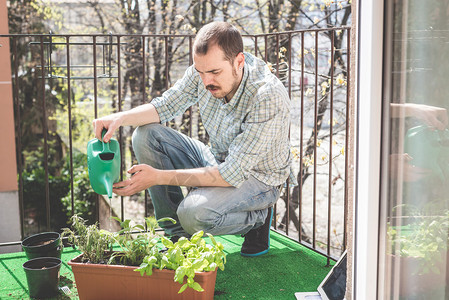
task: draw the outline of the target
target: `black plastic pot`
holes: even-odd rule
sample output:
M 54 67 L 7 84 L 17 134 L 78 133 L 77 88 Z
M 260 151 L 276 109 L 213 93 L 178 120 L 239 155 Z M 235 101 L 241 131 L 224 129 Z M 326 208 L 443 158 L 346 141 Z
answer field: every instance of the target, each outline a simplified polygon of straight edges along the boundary
M 60 234 L 56 232 L 45 232 L 43 233 L 39 233 L 26 238 L 22 242 L 22 248 L 26 255 L 28 259 L 38 258 L 39 257 L 54 257 L 61 258 L 61 254 L 63 249 L 62 243 L 60 241 Z
M 52 257 L 42 257 L 29 260 L 23 264 L 23 268 L 25 272 L 28 284 L 29 294 L 31 298 L 45 298 L 52 297 L 58 294 L 59 276 L 59 272 L 62 261 L 58 258 Z

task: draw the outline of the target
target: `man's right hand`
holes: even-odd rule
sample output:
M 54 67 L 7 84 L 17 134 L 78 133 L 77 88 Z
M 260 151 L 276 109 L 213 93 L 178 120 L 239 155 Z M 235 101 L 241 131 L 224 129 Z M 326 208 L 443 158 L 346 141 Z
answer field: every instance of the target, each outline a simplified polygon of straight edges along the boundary
M 105 142 L 109 142 L 109 141 L 112 137 L 114 133 L 122 124 L 122 122 L 121 113 L 115 113 L 117 114 L 112 114 L 101 118 L 95 119 L 93 120 L 93 124 L 95 136 L 97 139 L 101 140 L 102 136 L 101 137 L 103 129 L 107 129 L 107 133 L 104 135 L 103 140 Z
M 94 120 L 93 122 L 95 137 L 101 140 L 101 135 L 103 128 L 107 129 L 107 132 L 104 137 L 104 142 L 109 142 L 113 135 L 115 131 L 121 126 L 139 126 L 151 123 L 160 123 L 160 119 L 157 111 L 151 103 L 147 103 L 134 108 L 128 111 L 124 111 L 113 114 L 100 118 Z

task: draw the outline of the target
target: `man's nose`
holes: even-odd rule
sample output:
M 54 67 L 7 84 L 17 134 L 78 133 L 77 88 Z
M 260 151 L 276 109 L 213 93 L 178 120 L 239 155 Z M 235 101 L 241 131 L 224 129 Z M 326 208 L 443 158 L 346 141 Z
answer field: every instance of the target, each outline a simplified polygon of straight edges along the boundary
M 205 86 L 206 86 L 210 85 L 214 83 L 214 78 L 212 74 L 204 74 L 202 80 L 203 78 L 203 82 Z

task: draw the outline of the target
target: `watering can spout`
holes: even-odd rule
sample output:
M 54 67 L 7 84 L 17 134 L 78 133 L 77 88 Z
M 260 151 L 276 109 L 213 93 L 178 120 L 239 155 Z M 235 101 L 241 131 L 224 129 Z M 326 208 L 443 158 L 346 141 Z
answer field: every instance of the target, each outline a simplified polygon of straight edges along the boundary
M 113 190 L 112 186 L 113 184 L 112 180 L 109 179 L 105 177 L 104 182 L 104 186 L 109 199 L 113 198 L 112 197 L 112 188 Z
M 105 143 L 101 140 L 95 138 L 88 142 L 87 148 L 89 177 L 92 188 L 97 194 L 106 195 L 111 199 L 112 197 L 113 183 L 118 182 L 120 173 L 120 147 L 118 141 L 112 138 L 108 143 Z M 102 137 L 103 137 L 107 130 L 103 130 Z

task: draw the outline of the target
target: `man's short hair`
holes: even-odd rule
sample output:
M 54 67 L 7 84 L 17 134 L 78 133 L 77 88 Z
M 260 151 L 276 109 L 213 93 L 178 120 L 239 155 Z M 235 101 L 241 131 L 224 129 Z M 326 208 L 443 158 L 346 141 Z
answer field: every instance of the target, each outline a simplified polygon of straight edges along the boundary
M 199 30 L 195 38 L 193 49 L 195 54 L 204 55 L 206 54 L 210 47 L 216 44 L 221 48 L 225 55 L 225 59 L 232 63 L 237 55 L 241 52 L 243 52 L 243 42 L 242 37 L 238 30 L 232 25 L 226 22 L 213 22 L 206 25 Z

